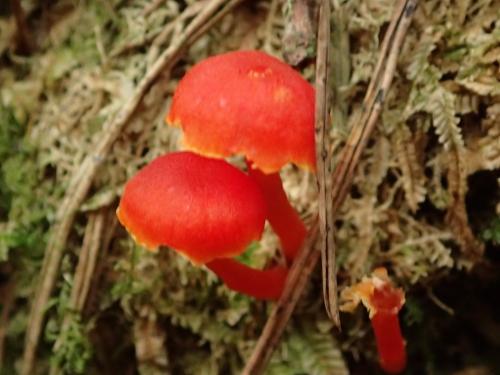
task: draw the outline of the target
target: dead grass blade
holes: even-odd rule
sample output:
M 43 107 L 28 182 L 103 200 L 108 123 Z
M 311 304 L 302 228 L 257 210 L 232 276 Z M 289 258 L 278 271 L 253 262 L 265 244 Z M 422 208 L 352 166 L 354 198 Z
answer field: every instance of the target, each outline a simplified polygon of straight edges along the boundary
M 315 129 L 318 191 L 320 247 L 322 262 L 323 297 L 327 313 L 336 326 L 340 328 L 340 322 L 338 309 L 337 296 L 336 270 L 333 216 L 331 211 L 332 207 L 331 182 L 332 166 L 328 136 L 330 125 L 330 113 L 329 109 L 330 99 L 329 65 L 330 25 L 330 2 L 327 0 L 320 3 L 318 26 L 315 89 L 316 87 L 316 100 Z
M 358 119 L 351 131 L 347 140 L 346 145 L 334 172 L 332 193 L 333 197 L 333 212 L 337 212 L 343 202 L 351 184 L 355 168 L 373 130 L 382 109 L 386 94 L 392 81 L 400 48 L 418 2 L 417 0 L 401 0 L 397 5 L 396 10 L 383 41 L 379 58 L 373 76 L 366 93 L 363 103 L 363 108 Z
M 79 260 L 75 271 L 74 278 L 66 315 L 64 316 L 62 325 L 59 336 L 54 345 L 54 351 L 58 350 L 74 314 L 81 314 L 88 295 L 90 285 L 94 272 L 101 243 L 106 214 L 105 210 L 99 212 L 91 213 L 89 216 L 79 256 Z M 56 375 L 62 373 L 55 362 L 51 365 L 50 374 Z
M 0 289 L 1 295 L 0 301 L 2 306 L 0 317 L 0 369 L 4 368 L 3 367 L 3 363 L 5 347 L 5 342 L 10 314 L 15 301 L 15 285 L 14 281 L 9 281 L 4 287 Z

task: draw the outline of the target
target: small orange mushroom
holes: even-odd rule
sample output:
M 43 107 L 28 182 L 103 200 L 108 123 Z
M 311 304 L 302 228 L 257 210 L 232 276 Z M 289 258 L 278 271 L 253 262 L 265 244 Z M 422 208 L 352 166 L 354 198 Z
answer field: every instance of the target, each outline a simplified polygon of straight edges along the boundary
M 392 284 L 385 268 L 377 268 L 372 273 L 371 277 L 364 277 L 361 282 L 343 290 L 341 294 L 341 299 L 343 303 L 340 310 L 352 312 L 361 301 L 368 310 L 376 341 L 379 354 L 380 365 L 385 372 L 392 374 L 396 374 L 402 372 L 406 365 L 406 356 L 405 343 L 401 331 L 399 323 L 398 314 L 405 301 L 404 292 L 399 288 L 395 288 Z
M 283 288 L 287 273 L 286 268 L 277 266 L 263 271 L 254 269 L 227 258 L 240 255 L 251 241 L 260 239 L 264 226 L 266 215 L 266 206 L 260 189 L 254 181 L 241 171 L 222 160 L 205 158 L 190 152 L 178 152 L 159 157 L 141 170 L 126 184 L 117 212 L 120 221 L 138 243 L 152 250 L 162 245 L 176 249 L 196 264 L 204 264 L 213 271 L 232 289 L 262 299 L 275 299 L 279 297 Z
M 298 73 L 281 61 L 260 51 L 235 51 L 208 58 L 194 66 L 181 80 L 174 94 L 171 108 L 166 120 L 168 124 L 182 127 L 184 134 L 184 144 L 188 149 L 205 155 L 223 158 L 233 155 L 242 155 L 248 160 L 249 173 L 262 188 L 268 208 L 268 220 L 280 239 L 287 260 L 292 261 L 306 236 L 306 228 L 299 216 L 289 202 L 282 186 L 279 171 L 286 163 L 293 163 L 311 171 L 315 171 L 314 108 L 315 95 L 313 87 Z

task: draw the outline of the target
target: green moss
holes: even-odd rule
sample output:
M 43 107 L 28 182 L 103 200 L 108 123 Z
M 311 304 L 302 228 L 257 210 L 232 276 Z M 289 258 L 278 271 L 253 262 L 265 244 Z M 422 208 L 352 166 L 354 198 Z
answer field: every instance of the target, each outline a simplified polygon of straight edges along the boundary
M 484 241 L 487 241 L 492 243 L 496 245 L 500 245 L 500 216 L 498 216 L 491 220 L 491 221 L 487 227 L 482 231 L 481 236 Z

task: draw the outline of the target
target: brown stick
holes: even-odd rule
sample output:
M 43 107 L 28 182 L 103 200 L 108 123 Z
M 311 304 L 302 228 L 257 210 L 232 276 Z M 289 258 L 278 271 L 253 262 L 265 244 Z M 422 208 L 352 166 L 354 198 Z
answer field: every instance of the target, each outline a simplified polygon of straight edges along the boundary
M 110 210 L 106 216 L 104 226 L 106 229 L 102 235 L 99 253 L 99 260 L 96 265 L 85 303 L 84 304 L 82 312 L 82 318 L 84 319 L 93 313 L 98 303 L 98 296 L 101 282 L 101 278 L 106 266 L 106 262 L 105 259 L 109 250 L 111 242 L 115 235 L 115 232 L 119 222 L 114 211 Z
M 333 175 L 333 211 L 337 212 L 340 208 L 351 185 L 355 168 L 373 130 L 383 105 L 386 93 L 392 81 L 401 44 L 411 21 L 412 15 L 419 0 L 400 0 L 383 41 L 380 55 L 372 78 L 363 101 L 363 107 L 358 120 L 349 135 L 343 152 Z
M 113 144 L 121 133 L 144 96 L 159 75 L 170 69 L 178 57 L 179 52 L 196 40 L 193 36 L 199 36 L 198 32 L 219 10 L 226 0 L 210 0 L 195 18 L 191 21 L 182 34 L 171 43 L 169 47 L 163 52 L 138 85 L 135 93 L 124 106 L 120 112 L 103 125 L 102 135 L 96 138 L 97 142 L 92 149 L 95 153 L 87 155 L 83 162 L 73 176 L 64 198 L 56 214 L 56 223 L 53 229 L 45 254 L 41 272 L 41 279 L 38 284 L 31 310 L 26 334 L 21 375 L 31 375 L 34 364 L 36 351 L 42 327 L 45 309 L 59 272 L 59 265 L 62 257 L 66 242 L 78 209 L 84 200 L 91 186 L 95 175 L 101 163 L 105 159 Z
M 10 0 L 10 4 L 15 21 L 17 30 L 16 31 L 16 42 L 15 49 L 17 53 L 24 54 L 28 54 L 32 51 L 34 44 L 33 40 L 26 21 L 26 16 L 21 4 L 20 0 Z
M 330 127 L 329 105 L 330 100 L 329 67 L 330 21 L 330 0 L 323 0 L 320 5 L 318 27 L 316 69 L 316 111 L 315 116 L 316 122 L 315 127 L 317 171 L 319 218 L 320 247 L 322 262 L 323 297 L 327 313 L 336 326 L 340 328 L 340 322 L 338 309 L 337 296 L 336 270 L 333 216 L 331 211 L 332 207 L 331 182 L 332 167 L 328 135 Z
M 363 113 L 367 112 L 370 116 L 360 116 L 352 130 L 348 139 L 355 142 L 347 144 L 341 160 L 336 166 L 332 176 L 333 185 L 332 194 L 333 199 L 332 216 L 335 217 L 352 183 L 353 173 L 355 167 L 378 118 L 385 97 L 384 93 L 388 90 L 394 74 L 398 55 L 418 0 L 400 0 L 396 8 L 389 27 L 384 39 L 376 70 L 365 97 L 364 103 L 368 103 Z M 257 375 L 263 372 L 276 348 L 298 300 L 319 258 L 319 253 L 313 249 L 314 241 L 313 237 L 318 232 L 316 221 L 303 247 L 291 269 L 283 294 L 275 305 L 250 358 L 243 371 L 243 375 Z
M 318 1 L 314 0 L 290 0 L 285 3 L 285 25 L 283 33 L 282 42 L 283 56 L 285 61 L 291 65 L 296 66 L 303 62 L 307 58 L 311 56 L 311 50 L 314 46 L 314 41 L 316 36 L 317 26 L 316 27 Z
M 88 293 L 89 286 L 93 275 L 101 242 L 101 237 L 103 233 L 105 213 L 103 210 L 89 215 L 77 266 L 75 271 L 74 278 L 66 313 L 63 319 L 59 335 L 54 345 L 54 352 L 56 352 L 63 344 L 67 330 L 75 314 L 81 315 Z M 61 373 L 57 363 L 53 362 L 50 369 L 50 374 L 56 375 Z
M 10 312 L 14 303 L 15 299 L 15 284 L 13 280 L 10 280 L 0 291 L 2 294 L 2 309 L 0 317 L 0 371 L 3 367 L 3 361 L 5 345 L 4 345 L 9 318 Z
M 315 242 L 318 231 L 318 223 L 316 219 L 308 234 L 308 236 L 299 254 L 295 260 L 290 270 L 284 290 L 279 300 L 274 307 L 270 315 L 262 332 L 256 347 L 246 365 L 241 375 L 250 375 L 261 374 L 264 370 L 279 342 L 282 334 L 285 328 L 309 278 L 320 256 L 320 252 L 315 247 Z

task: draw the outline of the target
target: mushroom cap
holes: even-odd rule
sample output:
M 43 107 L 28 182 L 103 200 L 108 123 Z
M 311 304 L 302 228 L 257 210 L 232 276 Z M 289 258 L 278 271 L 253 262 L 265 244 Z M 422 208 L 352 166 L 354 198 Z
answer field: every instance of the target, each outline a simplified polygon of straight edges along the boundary
M 315 171 L 315 151 L 314 128 L 315 96 L 314 88 L 297 72 L 283 62 L 260 51 L 235 51 L 208 58 L 195 65 L 181 80 L 174 94 L 171 108 L 166 120 L 169 125 L 181 126 L 184 132 L 184 143 L 187 148 L 206 155 L 224 158 L 233 155 L 242 155 L 253 162 L 254 166 L 266 173 L 278 172 L 281 167 L 290 162 L 310 170 Z
M 361 301 L 369 311 L 371 317 L 379 313 L 396 315 L 405 303 L 405 296 L 403 290 L 394 286 L 391 281 L 385 268 L 381 267 L 373 271 L 371 277 L 364 277 L 362 281 L 343 290 L 341 294 L 341 299 L 345 302 L 341 305 L 340 309 L 344 311 L 352 311 Z
M 251 241 L 260 239 L 264 226 L 266 214 L 266 206 L 260 189 L 247 175 L 223 160 L 209 159 L 190 152 L 178 152 L 159 157 L 138 172 L 126 185 L 117 212 L 118 218 L 138 243 L 152 250 L 162 245 L 176 249 L 195 263 L 202 264 L 217 258 L 231 257 L 241 254 Z

